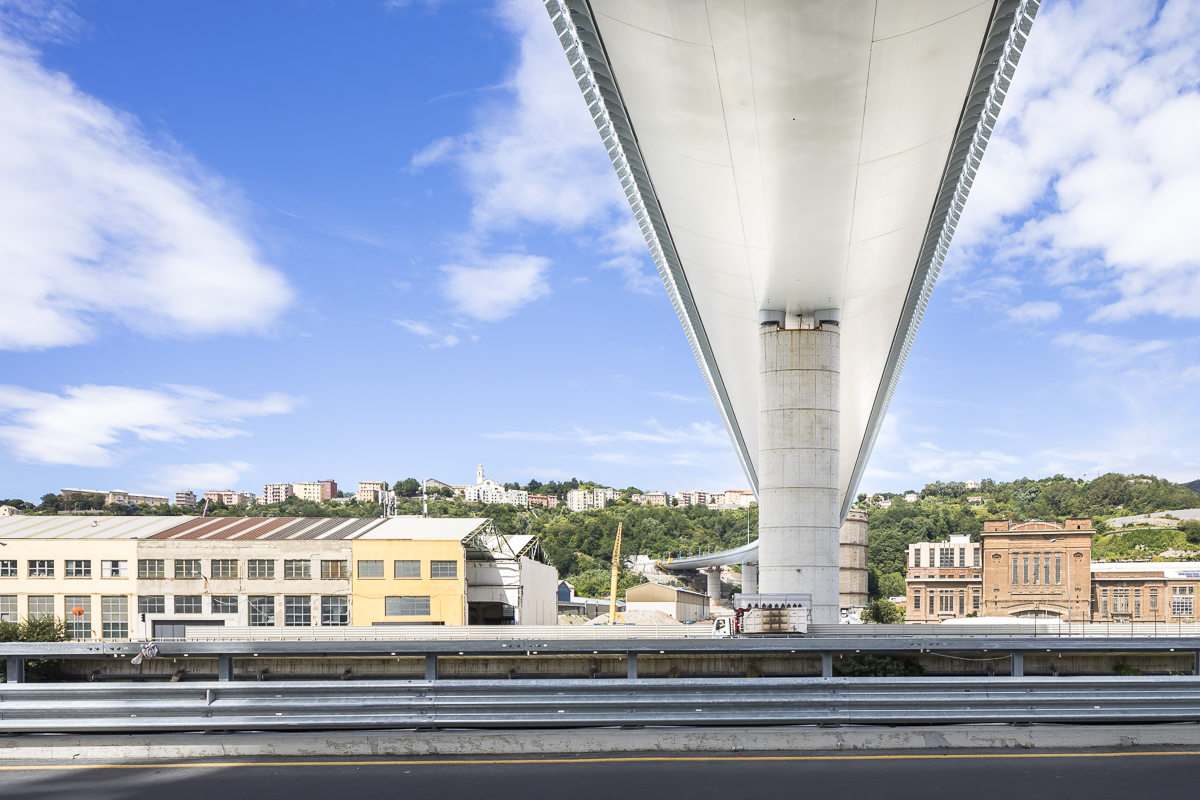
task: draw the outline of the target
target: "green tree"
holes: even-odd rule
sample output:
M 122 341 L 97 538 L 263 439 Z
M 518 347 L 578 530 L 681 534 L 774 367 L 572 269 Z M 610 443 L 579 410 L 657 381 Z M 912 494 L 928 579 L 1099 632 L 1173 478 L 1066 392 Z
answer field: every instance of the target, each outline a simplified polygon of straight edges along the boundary
M 392 490 L 400 497 L 415 497 L 421 494 L 421 483 L 412 477 L 396 482 Z
M 897 573 L 889 573 L 881 577 L 879 581 L 879 593 L 883 598 L 896 597 L 902 597 L 906 595 L 906 582 L 903 574 Z
M 862 621 L 866 623 L 885 624 L 898 624 L 904 622 L 904 616 L 900 608 L 886 599 L 881 598 L 872 601 L 866 606 L 861 614 Z
M 1178 529 L 1185 533 L 1186 541 L 1190 544 L 1200 544 L 1200 520 L 1187 520 L 1179 524 Z

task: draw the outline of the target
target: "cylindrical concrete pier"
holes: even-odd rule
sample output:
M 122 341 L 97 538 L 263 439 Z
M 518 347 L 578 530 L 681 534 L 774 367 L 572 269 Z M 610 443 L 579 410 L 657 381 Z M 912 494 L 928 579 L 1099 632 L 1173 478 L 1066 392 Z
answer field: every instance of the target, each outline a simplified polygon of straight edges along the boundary
M 711 605 L 719 605 L 721 597 L 721 567 L 712 567 L 707 572 L 707 591 Z
M 760 329 L 759 499 L 760 503 L 759 586 L 760 593 L 812 593 L 812 622 L 820 624 L 836 624 L 839 613 L 839 466 L 840 334 L 834 325 L 813 329 L 781 329 L 767 324 Z
M 742 588 L 741 590 L 743 594 L 754 594 L 758 592 L 758 568 L 756 564 L 746 563 L 742 563 Z

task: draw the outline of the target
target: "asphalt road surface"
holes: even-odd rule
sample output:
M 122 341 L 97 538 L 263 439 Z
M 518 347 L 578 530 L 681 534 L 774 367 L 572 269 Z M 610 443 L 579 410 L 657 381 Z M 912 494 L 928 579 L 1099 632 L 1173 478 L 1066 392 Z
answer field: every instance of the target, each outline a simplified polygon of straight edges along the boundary
M 676 755 L 631 754 L 614 757 L 563 756 L 455 759 L 446 757 L 357 759 L 204 760 L 173 763 L 125 761 L 87 764 L 58 762 L 0 763 L 0 799 L 115 800 L 129 798 L 164 800 L 230 800 L 272 798 L 291 800 L 371 800 L 375 798 L 571 800 L 598 798 L 736 798 L 870 798 L 874 800 L 949 798 L 1028 800 L 1035 798 L 1135 800 L 1144 797 L 1196 797 L 1200 786 L 1200 751 L 1163 750 L 1124 749 L 1119 751 L 888 753 L 820 755 L 792 754 L 698 754 Z

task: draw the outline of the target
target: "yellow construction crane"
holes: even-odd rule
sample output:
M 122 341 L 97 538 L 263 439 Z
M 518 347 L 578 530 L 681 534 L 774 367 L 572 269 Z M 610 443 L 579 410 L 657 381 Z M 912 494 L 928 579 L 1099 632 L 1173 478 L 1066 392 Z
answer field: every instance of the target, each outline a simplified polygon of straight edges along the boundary
M 610 592 L 609 624 L 613 626 L 618 618 L 617 607 L 618 578 L 620 559 L 622 532 L 622 525 L 624 524 L 619 522 L 612 559 L 611 583 Z M 620 621 L 624 622 L 623 617 Z

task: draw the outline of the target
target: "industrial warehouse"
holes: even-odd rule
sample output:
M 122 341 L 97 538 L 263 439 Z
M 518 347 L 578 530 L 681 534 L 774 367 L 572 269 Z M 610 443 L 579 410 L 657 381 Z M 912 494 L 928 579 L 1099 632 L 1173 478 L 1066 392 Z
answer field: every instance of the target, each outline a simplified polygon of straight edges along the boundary
M 217 626 L 243 627 L 510 624 L 554 624 L 556 612 L 556 570 L 547 564 L 536 537 L 496 535 L 490 519 L 403 517 L 381 519 L 339 518 L 13 517 L 0 520 L 0 617 L 9 621 L 48 614 L 67 620 L 68 633 L 74 639 L 183 638 L 186 627 Z

